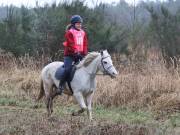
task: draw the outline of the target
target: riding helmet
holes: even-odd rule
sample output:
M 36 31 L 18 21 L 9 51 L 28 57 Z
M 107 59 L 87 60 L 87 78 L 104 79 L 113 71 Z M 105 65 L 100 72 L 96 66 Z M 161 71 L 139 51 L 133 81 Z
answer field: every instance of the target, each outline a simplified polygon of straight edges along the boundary
M 74 24 L 79 22 L 80 23 L 84 22 L 83 21 L 83 20 L 80 15 L 74 15 L 72 16 L 70 22 L 71 20 L 71 24 Z

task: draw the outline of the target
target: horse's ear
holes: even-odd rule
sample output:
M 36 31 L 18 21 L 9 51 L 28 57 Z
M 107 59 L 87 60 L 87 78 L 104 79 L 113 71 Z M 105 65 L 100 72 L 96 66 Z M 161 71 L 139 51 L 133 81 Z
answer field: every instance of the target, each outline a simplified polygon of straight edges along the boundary
M 103 56 L 103 50 L 100 50 L 101 56 Z

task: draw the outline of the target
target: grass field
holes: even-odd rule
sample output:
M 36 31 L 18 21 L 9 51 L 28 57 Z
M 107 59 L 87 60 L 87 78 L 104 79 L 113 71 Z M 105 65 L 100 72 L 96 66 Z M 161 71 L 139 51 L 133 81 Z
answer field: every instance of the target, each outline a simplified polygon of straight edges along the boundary
M 109 77 L 97 76 L 97 89 L 93 101 L 93 122 L 88 121 L 86 112 L 80 116 L 71 116 L 72 111 L 80 109 L 73 98 L 67 99 L 66 95 L 55 98 L 54 103 L 54 111 L 51 117 L 47 117 L 44 101 L 42 100 L 36 103 L 35 100 L 39 92 L 40 85 L 39 81 L 40 69 L 34 67 L 31 60 L 30 65 L 17 66 L 16 62 L 6 68 L 4 67 L 0 69 L 0 135 L 62 135 L 112 135 L 180 135 L 180 78 L 178 69 L 167 70 L 163 65 L 145 65 L 138 66 L 134 64 L 130 65 L 125 68 L 120 68 L 118 69 L 120 73 L 117 78 L 113 80 Z
M 93 112 L 94 119 L 91 123 L 87 118 L 87 114 L 83 114 L 75 117 L 71 116 L 72 111 L 77 110 L 78 106 L 71 103 L 67 104 L 62 106 L 56 98 L 55 108 L 54 112 L 52 116 L 48 118 L 46 112 L 44 104 L 40 102 L 41 103 L 35 104 L 39 107 L 34 108 L 34 104 L 33 101 L 21 101 L 17 99 L 1 98 L 0 103 L 0 134 L 3 135 L 13 134 L 16 135 L 46 135 L 53 134 L 51 135 L 62 134 L 78 134 L 76 135 L 82 134 L 84 135 L 89 134 L 96 135 L 105 134 L 126 135 L 130 134 L 135 135 L 166 135 L 172 134 L 174 135 L 179 134 L 180 118 L 180 114 L 176 113 L 162 120 L 155 120 L 155 116 L 152 112 L 146 111 L 134 111 L 129 109 L 123 108 L 116 108 L 112 107 L 107 109 L 101 106 L 95 106 Z

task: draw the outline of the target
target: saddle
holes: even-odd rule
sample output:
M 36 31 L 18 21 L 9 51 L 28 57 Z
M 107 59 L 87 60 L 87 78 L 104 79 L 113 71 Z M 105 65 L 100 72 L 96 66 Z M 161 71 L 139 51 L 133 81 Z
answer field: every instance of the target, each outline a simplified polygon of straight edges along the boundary
M 67 78 L 69 78 L 65 81 L 68 83 L 68 86 L 72 93 L 73 93 L 70 83 L 72 80 L 74 76 L 76 69 L 76 65 L 72 65 L 72 67 L 68 74 Z M 57 80 L 61 80 L 63 76 L 65 69 L 63 64 L 62 66 L 61 66 L 57 69 L 55 73 L 55 77 Z
M 63 76 L 65 69 L 63 64 L 62 66 L 61 66 L 57 69 L 55 73 L 55 77 L 57 80 L 61 80 Z M 70 72 L 71 73 L 69 73 L 67 78 L 69 79 L 66 81 L 70 81 L 71 82 L 74 76 L 76 70 L 76 66 L 74 65 L 73 64 Z

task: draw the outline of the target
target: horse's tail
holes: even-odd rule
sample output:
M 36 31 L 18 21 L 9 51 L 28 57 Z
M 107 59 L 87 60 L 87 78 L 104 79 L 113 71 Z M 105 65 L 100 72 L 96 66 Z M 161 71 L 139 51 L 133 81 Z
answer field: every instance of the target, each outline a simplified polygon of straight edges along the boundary
M 37 99 L 37 101 L 41 99 L 44 95 L 46 93 L 44 93 L 43 80 L 41 78 L 40 86 L 40 90 L 39 95 Z

